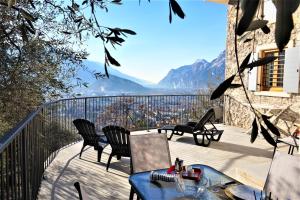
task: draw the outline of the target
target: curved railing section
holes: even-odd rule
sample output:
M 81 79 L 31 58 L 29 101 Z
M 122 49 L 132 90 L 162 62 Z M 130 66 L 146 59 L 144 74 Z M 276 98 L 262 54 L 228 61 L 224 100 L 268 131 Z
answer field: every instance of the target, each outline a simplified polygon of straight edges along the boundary
M 95 123 L 97 131 L 101 131 L 102 127 L 110 124 L 119 125 L 131 130 L 143 130 L 157 128 L 167 124 L 177 124 L 184 123 L 190 120 L 197 120 L 206 109 L 215 106 L 219 106 L 223 107 L 223 100 L 210 101 L 209 95 L 151 95 L 149 96 L 113 96 L 89 97 L 70 99 L 64 99 L 42 105 L 34 112 L 29 115 L 14 128 L 3 136 L 0 140 L 0 199 L 36 199 L 44 172 L 61 148 L 72 143 L 76 142 L 81 139 L 77 133 L 72 122 L 74 119 L 81 118 L 89 120 Z

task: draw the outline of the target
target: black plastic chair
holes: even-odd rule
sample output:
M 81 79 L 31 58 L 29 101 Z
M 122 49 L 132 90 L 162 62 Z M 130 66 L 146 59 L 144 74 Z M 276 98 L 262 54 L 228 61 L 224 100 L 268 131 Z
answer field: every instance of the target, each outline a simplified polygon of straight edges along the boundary
M 127 130 L 122 127 L 110 125 L 105 127 L 102 130 L 104 133 L 106 137 L 108 142 L 111 146 L 112 150 L 107 163 L 107 169 L 106 167 L 107 172 L 111 161 L 111 160 L 113 156 L 117 156 L 117 159 L 120 160 L 122 156 L 123 157 L 130 157 L 130 169 L 132 173 L 131 154 L 129 140 L 130 131 Z
M 96 133 L 95 126 L 93 123 L 87 120 L 83 119 L 77 119 L 73 121 L 73 122 L 78 131 L 78 132 L 82 137 L 84 141 L 83 144 L 82 149 L 81 149 L 79 158 L 81 158 L 82 153 L 84 149 L 87 145 L 95 147 L 93 148 L 98 151 L 97 161 L 100 162 L 101 158 L 101 153 L 102 155 L 103 150 L 107 145 L 107 140 L 104 134 L 100 134 Z
M 171 139 L 173 135 L 177 135 L 181 136 L 185 133 L 188 133 L 193 134 L 195 144 L 206 147 L 210 145 L 211 141 L 219 141 L 224 131 L 222 130 L 218 130 L 214 124 L 213 125 L 213 120 L 215 117 L 215 113 L 213 108 L 211 108 L 205 113 L 199 121 L 200 122 L 188 122 L 188 123 L 184 125 L 166 126 L 159 129 L 158 130 L 159 134 L 160 133 L 164 130 L 171 130 L 172 132 L 170 136 L 168 137 L 169 141 Z M 209 122 L 212 126 L 212 128 L 207 129 L 205 125 Z M 198 139 L 199 136 L 203 138 Z
M 88 200 L 89 199 L 87 195 L 87 194 L 83 188 L 80 184 L 79 182 L 75 182 L 74 185 L 74 186 L 78 192 L 79 198 L 79 200 Z

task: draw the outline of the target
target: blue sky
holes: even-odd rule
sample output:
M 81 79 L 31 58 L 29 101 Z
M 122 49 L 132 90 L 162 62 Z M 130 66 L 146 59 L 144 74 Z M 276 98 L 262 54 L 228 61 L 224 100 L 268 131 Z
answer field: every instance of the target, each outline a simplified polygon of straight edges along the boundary
M 168 0 L 151 0 L 151 4 L 146 0 L 141 0 L 141 5 L 139 5 L 138 0 L 124 0 L 122 6 L 110 5 L 108 13 L 104 12 L 98 13 L 101 24 L 112 27 L 127 28 L 135 31 L 137 35 L 128 37 L 123 45 L 116 50 L 109 48 L 111 54 L 120 62 L 122 66 L 117 68 L 119 70 L 130 75 L 153 82 L 157 82 L 163 78 L 170 70 L 187 64 L 191 64 L 197 60 L 203 58 L 209 61 L 217 57 L 220 52 L 225 49 L 226 39 L 226 16 L 227 8 L 225 5 L 206 2 L 199 0 L 177 0 L 186 14 L 186 18 L 183 20 L 173 15 L 173 23 L 169 24 L 168 16 L 169 16 Z M 88 59 L 103 63 L 103 49 L 99 40 L 91 39 L 88 43 L 87 49 L 90 54 Z

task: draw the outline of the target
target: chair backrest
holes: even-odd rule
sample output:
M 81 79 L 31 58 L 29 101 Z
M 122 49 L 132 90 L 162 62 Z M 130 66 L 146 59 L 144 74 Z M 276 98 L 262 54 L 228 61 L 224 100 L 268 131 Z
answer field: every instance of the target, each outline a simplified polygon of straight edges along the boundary
M 91 122 L 87 120 L 83 119 L 77 119 L 73 121 L 73 123 L 77 129 L 79 134 L 82 136 L 86 144 L 92 145 L 96 145 L 98 141 L 97 138 L 95 127 L 94 123 Z
M 77 191 L 78 191 L 79 199 L 80 200 L 87 200 L 89 199 L 87 194 L 84 189 L 80 184 L 79 182 L 75 182 L 74 185 Z
M 130 151 L 129 140 L 130 131 L 125 129 L 124 128 L 119 126 L 110 125 L 105 127 L 102 130 L 104 133 L 106 137 L 108 142 L 115 153 L 120 154 L 124 156 L 128 156 L 130 155 Z
M 277 151 L 275 154 L 265 183 L 264 190 L 268 194 L 271 192 L 272 199 L 300 199 L 300 190 L 299 192 L 300 184 L 300 157 L 294 156 L 281 152 Z
M 210 119 L 214 117 L 215 113 L 214 115 L 214 109 L 212 108 L 210 108 L 202 117 L 194 128 L 193 131 L 194 132 L 200 130 L 202 130 L 205 125 Z
M 130 137 L 130 142 L 131 154 L 133 173 L 147 171 L 158 169 L 169 168 L 171 165 L 171 160 L 168 142 L 166 134 L 154 134 L 132 135 Z

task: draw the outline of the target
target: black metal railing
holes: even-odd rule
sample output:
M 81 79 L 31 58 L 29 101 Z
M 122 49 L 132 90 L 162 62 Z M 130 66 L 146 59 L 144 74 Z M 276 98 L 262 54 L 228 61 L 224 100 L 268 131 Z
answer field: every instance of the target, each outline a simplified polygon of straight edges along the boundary
M 223 107 L 223 100 L 213 101 L 209 101 L 209 95 L 152 95 L 150 96 L 114 96 L 92 97 L 69 99 L 65 99 L 45 104 L 40 107 L 28 116 L 13 129 L 4 135 L 0 140 L 0 199 L 36 199 L 42 178 L 45 170 L 53 160 L 60 149 L 81 139 L 77 133 L 72 122 L 74 119 L 81 118 L 87 119 L 95 123 L 97 131 L 101 131 L 102 127 L 111 124 L 119 125 L 125 127 L 130 130 L 145 130 L 159 127 L 168 124 L 175 124 L 184 123 L 190 120 L 197 120 L 203 113 L 207 109 L 214 106 L 219 106 Z

